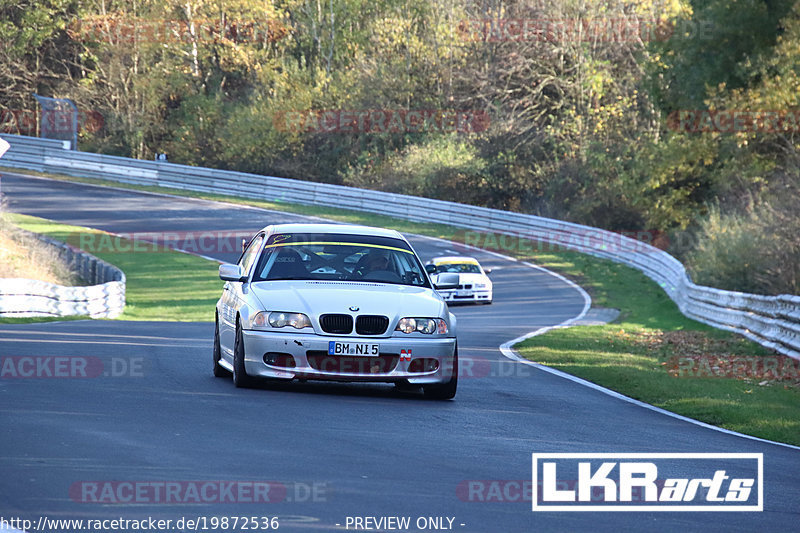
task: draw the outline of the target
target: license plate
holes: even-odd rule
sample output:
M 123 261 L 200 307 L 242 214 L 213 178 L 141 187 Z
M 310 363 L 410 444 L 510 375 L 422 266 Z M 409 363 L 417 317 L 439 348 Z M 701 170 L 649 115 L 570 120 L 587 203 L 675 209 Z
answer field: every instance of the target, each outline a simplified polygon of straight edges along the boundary
M 456 296 L 461 297 L 469 297 L 473 296 L 473 291 L 461 290 L 463 291 L 458 291 L 456 292 Z
M 342 342 L 330 341 L 329 344 L 328 355 L 366 356 L 373 357 L 379 356 L 380 352 L 380 345 L 378 344 L 351 342 Z

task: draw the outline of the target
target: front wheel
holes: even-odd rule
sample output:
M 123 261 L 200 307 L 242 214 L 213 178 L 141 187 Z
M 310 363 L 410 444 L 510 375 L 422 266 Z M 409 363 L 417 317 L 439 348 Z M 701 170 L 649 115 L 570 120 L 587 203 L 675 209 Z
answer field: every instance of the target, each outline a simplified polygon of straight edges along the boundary
M 453 398 L 456 394 L 458 377 L 458 349 L 456 344 L 454 352 L 452 374 L 450 378 L 447 382 L 441 384 L 427 385 L 422 386 L 425 397 L 438 400 L 448 400 Z
M 245 351 L 242 331 L 241 326 L 237 323 L 236 330 L 236 335 L 234 344 L 233 377 L 234 385 L 238 388 L 247 388 L 252 387 L 254 383 L 253 378 L 247 375 L 244 362 L 245 358 Z

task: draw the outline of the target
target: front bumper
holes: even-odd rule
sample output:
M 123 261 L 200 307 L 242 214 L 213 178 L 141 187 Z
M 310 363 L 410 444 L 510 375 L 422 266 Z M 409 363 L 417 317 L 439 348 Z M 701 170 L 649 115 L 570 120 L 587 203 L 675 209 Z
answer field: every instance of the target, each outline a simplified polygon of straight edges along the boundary
M 452 303 L 465 302 L 463 303 L 492 301 L 492 290 L 488 289 L 483 289 L 481 290 L 450 290 L 438 291 L 444 300 L 449 303 Z
M 343 381 L 392 382 L 407 380 L 413 384 L 432 384 L 448 382 L 452 375 L 456 338 L 425 338 L 418 336 L 381 338 L 349 336 L 327 336 L 312 334 L 280 333 L 255 330 L 244 330 L 245 366 L 248 376 L 288 380 L 305 379 Z M 363 342 L 380 345 L 380 357 L 327 355 L 329 341 L 344 342 Z M 278 366 L 267 364 L 264 357 L 268 354 L 288 354 L 293 358 L 295 367 Z M 419 370 L 422 362 L 413 362 L 423 358 L 426 365 L 436 364 L 436 370 Z

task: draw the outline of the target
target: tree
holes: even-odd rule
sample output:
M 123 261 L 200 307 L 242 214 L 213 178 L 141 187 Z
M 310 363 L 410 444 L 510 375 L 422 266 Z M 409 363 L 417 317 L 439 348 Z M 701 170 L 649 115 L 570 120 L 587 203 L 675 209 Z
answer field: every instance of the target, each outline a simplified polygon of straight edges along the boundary
M 666 115 L 677 110 L 705 109 L 704 101 L 718 86 L 730 90 L 745 88 L 753 81 L 749 74 L 750 68 L 768 58 L 779 36 L 785 31 L 780 22 L 788 13 L 794 3 L 794 0 L 740 0 L 734 3 L 727 0 L 690 0 L 687 7 L 675 21 L 674 30 L 670 38 L 653 46 L 653 52 L 657 59 L 650 64 L 650 87 L 657 106 Z
M 48 96 L 64 96 L 58 93 L 64 83 L 76 74 L 75 58 L 76 48 L 67 36 L 67 21 L 77 12 L 78 0 L 0 0 L 0 109 L 13 110 L 17 116 L 33 112 L 35 103 L 31 93 L 37 93 Z

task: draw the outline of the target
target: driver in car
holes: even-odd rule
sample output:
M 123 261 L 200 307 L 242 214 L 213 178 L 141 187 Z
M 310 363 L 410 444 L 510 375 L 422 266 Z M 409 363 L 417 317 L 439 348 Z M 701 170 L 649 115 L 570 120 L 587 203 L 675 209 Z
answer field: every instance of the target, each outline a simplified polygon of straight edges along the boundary
M 390 259 L 386 251 L 375 249 L 377 250 L 372 250 L 359 259 L 359 263 L 355 270 L 356 274 L 363 278 L 371 273 L 390 270 Z

